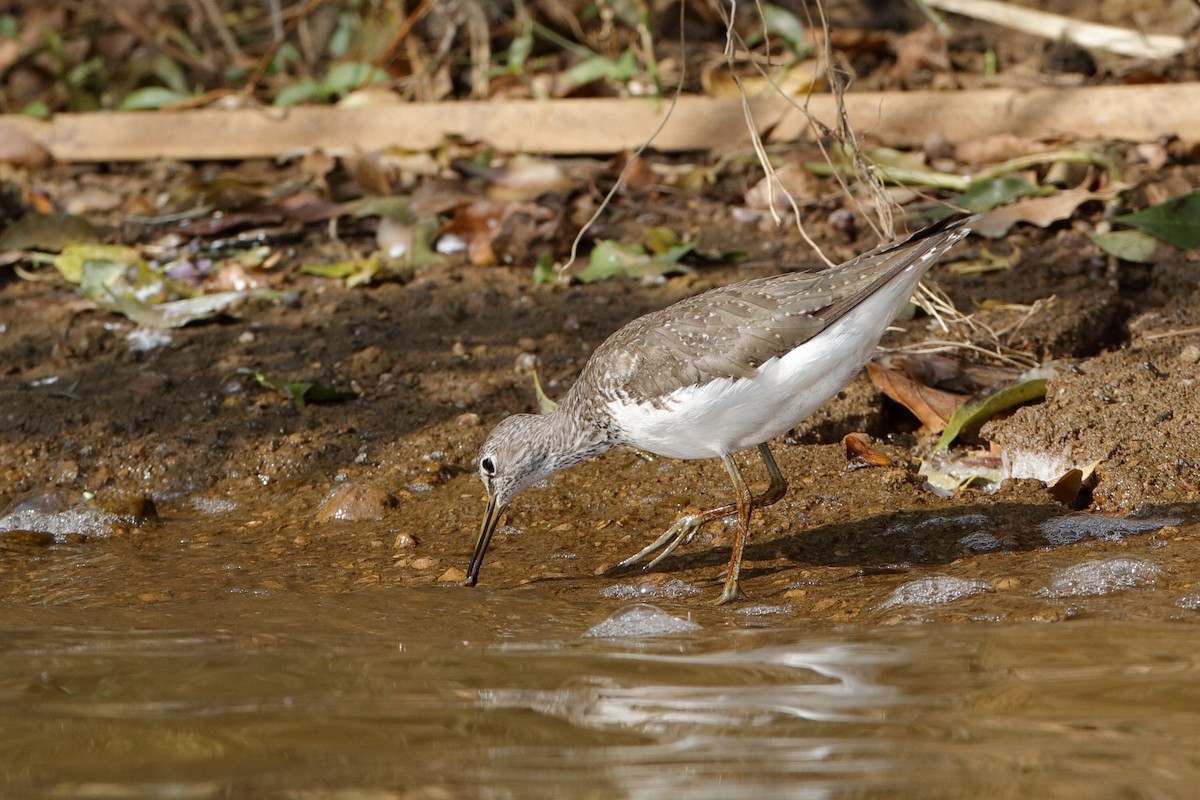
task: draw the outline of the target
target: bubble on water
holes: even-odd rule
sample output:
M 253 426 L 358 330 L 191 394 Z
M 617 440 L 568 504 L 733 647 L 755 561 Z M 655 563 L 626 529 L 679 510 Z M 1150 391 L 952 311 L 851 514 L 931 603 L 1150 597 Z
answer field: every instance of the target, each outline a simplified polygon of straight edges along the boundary
M 213 498 L 197 497 L 192 499 L 191 504 L 194 509 L 202 513 L 215 515 L 234 511 L 237 507 L 236 503 L 230 500 L 221 498 Z
M 737 609 L 737 613 L 746 616 L 765 616 L 791 613 L 792 607 L 788 605 L 754 604 Z
M 1141 519 L 1119 518 L 1083 514 L 1053 518 L 1042 523 L 1039 528 L 1048 544 L 1056 547 L 1074 543 L 1088 537 L 1105 541 L 1120 541 L 1126 536 L 1144 533 L 1169 525 L 1178 525 L 1182 520 L 1178 518 L 1153 518 Z
M 633 638 L 652 637 L 695 632 L 703 629 L 700 625 L 689 620 L 673 616 L 651 605 L 638 604 L 620 609 L 607 619 L 592 627 L 581 636 L 585 638 Z
M 936 576 L 915 580 L 899 587 L 879 606 L 884 609 L 900 606 L 927 606 L 944 604 L 993 590 L 989 584 L 982 581 L 943 576 Z
M 1039 594 L 1054 598 L 1104 595 L 1130 588 L 1153 584 L 1156 578 L 1162 574 L 1162 570 L 1153 563 L 1144 560 L 1128 558 L 1118 558 L 1083 562 L 1063 569 L 1055 573 L 1049 586 L 1041 590 Z
M 602 595 L 609 598 L 624 600 L 633 600 L 647 598 L 678 599 L 696 596 L 703 593 L 700 589 L 677 578 L 673 578 L 660 582 L 648 580 L 635 583 L 614 584 L 600 591 Z
M 1182 597 L 1177 602 L 1178 606 L 1186 610 L 1195 611 L 1200 610 L 1200 593 L 1193 593 Z
M 989 533 L 979 531 L 968 535 L 959 540 L 959 544 L 977 553 L 992 552 L 1002 549 L 1002 545 L 997 537 Z

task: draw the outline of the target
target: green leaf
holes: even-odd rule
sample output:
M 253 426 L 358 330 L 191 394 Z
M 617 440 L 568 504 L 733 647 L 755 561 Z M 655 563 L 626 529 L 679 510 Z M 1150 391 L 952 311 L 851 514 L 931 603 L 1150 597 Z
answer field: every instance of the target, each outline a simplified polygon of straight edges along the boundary
M 192 95 L 175 91 L 164 87 L 152 87 L 136 89 L 125 97 L 118 106 L 119 110 L 130 111 L 158 109 L 170 105 L 187 101 L 191 99 Z
M 804 35 L 804 25 L 793 13 L 781 7 L 767 4 L 762 6 L 762 20 L 767 33 L 780 37 L 796 57 L 803 57 L 811 48 L 806 45 Z
M 296 408 L 301 409 L 309 402 L 331 402 L 354 398 L 358 396 L 355 392 L 337 390 L 320 384 L 302 381 L 294 381 L 245 368 L 240 368 L 222 380 L 226 381 L 233 375 L 250 375 L 263 387 L 276 391 L 293 402 Z
M 1001 389 L 991 394 L 968 401 L 955 410 L 934 449 L 935 453 L 949 446 L 964 429 L 980 424 L 1001 412 L 1025 403 L 1044 398 L 1046 392 L 1047 378 L 1038 378 L 1021 382 Z
M 307 264 L 300 267 L 299 272 L 318 276 L 345 280 L 348 289 L 360 284 L 370 282 L 381 267 L 380 259 L 374 255 L 366 258 L 321 264 Z
M 648 275 L 663 275 L 671 273 L 690 272 L 690 268 L 678 263 L 678 259 L 691 249 L 691 245 L 654 257 L 646 253 L 645 249 L 639 245 L 626 245 L 610 240 L 600 240 L 590 254 L 588 267 L 574 277 L 582 282 L 587 283 L 614 277 L 642 277 Z
M 1129 214 L 1116 217 L 1114 221 L 1140 229 L 1161 240 L 1181 249 L 1193 249 L 1200 248 L 1200 189 L 1148 208 L 1134 214 Z
M 25 250 L 60 251 L 69 246 L 86 242 L 95 242 L 101 235 L 98 229 L 84 217 L 65 214 L 49 214 L 27 213 L 0 233 L 0 251 Z
M 627 49 L 615 60 L 597 55 L 580 62 L 567 71 L 563 77 L 566 84 L 570 86 L 577 86 L 600 80 L 610 80 L 620 83 L 627 82 L 637 74 L 637 64 L 632 50 Z
M 1011 176 L 974 181 L 954 200 L 955 204 L 973 213 L 981 213 L 1012 202 L 1026 196 L 1051 194 L 1055 191 L 1053 187 L 1037 187 L 1022 179 Z
M 368 84 L 387 81 L 387 74 L 370 64 L 361 62 L 344 62 L 331 67 L 322 84 L 326 94 L 332 94 L 339 95 L 347 93 Z
M 128 266 L 141 266 L 144 262 L 136 249 L 121 245 L 87 243 L 85 244 L 70 244 L 64 247 L 54 261 L 54 265 L 65 280 L 76 285 L 83 285 L 86 273 L 91 272 L 92 276 L 101 275 L 111 275 L 115 272 L 117 277 L 122 275 Z M 104 283 L 109 287 L 115 283 Z
M 160 329 L 181 327 L 191 322 L 213 317 L 250 298 L 279 298 L 283 293 L 276 290 L 254 290 L 239 292 L 235 291 L 219 292 L 187 299 L 153 304 L 144 303 L 132 294 L 110 294 L 106 300 L 96 298 L 99 303 L 110 310 L 123 315 L 141 326 Z
M 39 119 L 48 119 L 50 115 L 50 110 L 48 104 L 41 100 L 34 100 L 22 107 L 20 113 L 23 115 Z
M 520 73 L 533 49 L 534 42 L 532 25 L 526 25 L 521 32 L 513 39 L 508 51 L 506 59 L 508 70 L 513 73 Z
M 281 107 L 289 107 L 315 99 L 323 99 L 325 95 L 322 85 L 311 79 L 302 79 L 283 88 L 274 98 L 274 105 Z
M 1136 263 L 1152 263 L 1154 259 L 1154 253 L 1158 245 L 1158 240 L 1146 232 L 1138 230 L 1123 230 L 1104 233 L 1088 233 L 1089 237 L 1095 245 L 1103 251 L 1120 259 Z
M 180 62 L 164 53 L 160 53 L 153 59 L 150 69 L 151 74 L 158 78 L 161 83 L 168 88 L 182 94 L 187 92 L 188 86 L 188 78 Z
M 536 285 L 558 283 L 559 277 L 554 267 L 554 258 L 548 253 L 544 253 L 538 260 L 537 264 L 535 265 L 533 278 Z
M 342 11 L 338 16 L 337 26 L 330 37 L 328 45 L 328 54 L 331 58 L 338 59 L 345 57 L 353 42 L 358 15 L 348 11 Z

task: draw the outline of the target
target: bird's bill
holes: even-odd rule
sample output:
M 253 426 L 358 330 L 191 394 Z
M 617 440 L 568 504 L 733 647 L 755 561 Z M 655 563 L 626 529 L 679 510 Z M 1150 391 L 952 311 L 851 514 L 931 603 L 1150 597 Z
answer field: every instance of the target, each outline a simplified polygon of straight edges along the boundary
M 495 498 L 489 497 L 483 522 L 467 572 L 466 585 L 472 586 L 476 584 L 485 554 L 505 507 L 498 504 Z

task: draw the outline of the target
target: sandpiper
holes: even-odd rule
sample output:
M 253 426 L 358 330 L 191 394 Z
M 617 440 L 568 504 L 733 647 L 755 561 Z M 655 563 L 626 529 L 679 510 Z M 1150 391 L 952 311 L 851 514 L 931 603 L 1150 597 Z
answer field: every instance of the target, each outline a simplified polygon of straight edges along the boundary
M 720 604 L 740 599 L 739 574 L 752 510 L 776 503 L 788 488 L 767 443 L 802 421 L 846 385 L 869 359 L 884 331 L 910 298 L 922 274 L 969 230 L 969 220 L 932 226 L 901 243 L 884 246 L 834 268 L 818 273 L 791 273 L 748 280 L 700 294 L 634 320 L 610 336 L 594 352 L 569 392 L 550 414 L 519 414 L 506 418 L 488 435 L 477 460 L 489 502 L 467 574 L 467 585 L 475 585 L 486 552 L 503 511 L 522 489 L 559 471 L 620 445 L 668 457 L 686 459 L 721 458 L 733 485 L 736 502 L 682 518 L 646 548 L 621 564 L 632 564 L 661 549 L 651 567 L 705 523 L 736 513 L 737 525 Z M 753 496 L 732 456 L 737 452 L 756 445 L 771 479 L 763 494 Z

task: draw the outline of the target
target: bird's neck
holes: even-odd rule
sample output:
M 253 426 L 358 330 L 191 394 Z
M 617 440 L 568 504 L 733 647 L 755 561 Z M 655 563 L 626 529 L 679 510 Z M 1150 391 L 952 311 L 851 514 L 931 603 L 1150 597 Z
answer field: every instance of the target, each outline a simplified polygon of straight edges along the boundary
M 613 449 L 616 443 L 611 437 L 607 418 L 595 419 L 570 393 L 553 411 L 543 417 L 546 428 L 547 460 L 554 473 L 561 470 Z

